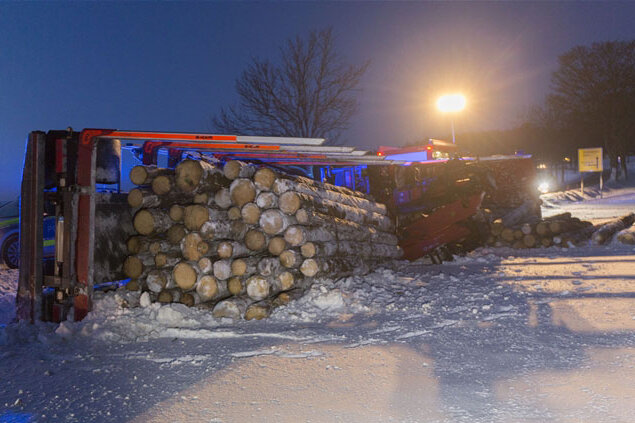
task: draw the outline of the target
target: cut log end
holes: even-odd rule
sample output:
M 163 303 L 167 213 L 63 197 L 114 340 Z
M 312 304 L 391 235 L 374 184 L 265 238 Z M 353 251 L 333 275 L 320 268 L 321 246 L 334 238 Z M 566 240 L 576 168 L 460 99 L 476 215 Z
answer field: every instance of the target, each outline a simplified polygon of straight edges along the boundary
M 292 268 L 300 266 L 302 260 L 300 256 L 296 251 L 292 250 L 285 250 L 280 254 L 279 258 L 280 262 L 284 267 L 288 268 Z
M 312 259 L 308 259 L 304 260 L 300 268 L 301 273 L 306 276 L 308 277 L 312 277 L 316 275 L 319 271 L 319 266 L 316 260 Z
M 217 252 L 218 256 L 222 259 L 224 259 L 232 257 L 233 253 L 233 246 L 231 242 L 224 241 L 219 244 L 217 248 Z
M 274 171 L 268 168 L 264 168 L 264 167 L 255 172 L 253 179 L 254 179 L 254 183 L 257 188 L 262 191 L 270 191 L 277 177 Z
M 283 237 L 274 237 L 272 238 L 271 238 L 268 244 L 268 249 L 269 253 L 275 256 L 279 256 L 286 248 L 287 246 L 286 242 Z
M 129 176 L 132 183 L 136 185 L 145 185 L 148 178 L 148 172 L 145 166 L 141 165 L 133 167 L 130 172 Z
M 127 197 L 128 204 L 133 208 L 138 208 L 142 206 L 143 204 L 143 193 L 141 189 L 135 188 L 130 191 Z
M 229 279 L 228 284 L 227 283 L 228 290 L 231 295 L 240 295 L 243 291 L 244 287 L 242 282 L 240 278 L 236 276 Z
M 142 261 L 138 257 L 130 256 L 125 259 L 123 266 L 123 271 L 126 276 L 132 279 L 138 278 L 142 275 L 144 268 Z
M 263 249 L 266 245 L 266 238 L 264 234 L 260 231 L 255 229 L 251 229 L 245 234 L 244 241 L 247 248 L 252 251 L 259 251 Z
M 307 258 L 311 258 L 315 256 L 317 251 L 315 244 L 311 242 L 307 242 L 300 247 L 300 250 L 303 257 Z
M 168 241 L 172 244 L 179 244 L 186 235 L 186 231 L 184 225 L 178 224 L 170 227 L 167 232 L 167 237 Z
M 162 175 L 153 179 L 151 186 L 154 193 L 158 195 L 165 195 L 172 190 L 172 178 L 166 175 Z
M 261 211 L 259 207 L 254 203 L 251 202 L 244 205 L 241 209 L 241 216 L 243 220 L 246 224 L 253 225 L 257 225 L 261 216 Z
M 279 200 L 279 207 L 281 211 L 288 215 L 292 215 L 296 213 L 300 209 L 301 203 L 300 196 L 299 198 L 298 194 L 292 191 L 288 191 L 280 195 Z
M 252 299 L 258 301 L 262 300 L 268 297 L 270 289 L 270 285 L 267 279 L 259 275 L 255 275 L 247 279 L 246 283 L 247 295 Z
M 184 211 L 184 215 L 183 219 L 185 226 L 188 230 L 197 231 L 201 228 L 203 224 L 209 220 L 209 212 L 208 208 L 202 205 L 195 204 L 186 207 Z
M 227 213 L 228 217 L 228 219 L 234 221 L 242 218 L 241 209 L 238 207 L 234 206 L 229 209 Z
M 184 215 L 184 207 L 180 205 L 175 204 L 170 207 L 169 212 L 170 213 L 168 213 L 171 219 L 175 222 L 179 222 L 183 221 Z
M 278 277 L 278 279 L 280 283 L 280 287 L 283 291 L 291 289 L 294 285 L 295 283 L 295 279 L 294 274 L 288 271 L 283 271 Z
M 193 160 L 184 160 L 176 168 L 175 172 L 176 176 L 176 184 L 178 188 L 184 192 L 193 192 L 197 187 L 203 175 L 203 169 L 199 161 Z
M 196 284 L 196 292 L 200 297 L 202 301 L 207 301 L 211 299 L 217 295 L 219 291 L 218 282 L 213 276 L 209 275 L 202 275 Z
M 234 180 L 230 186 L 230 194 L 232 201 L 237 207 L 241 207 L 250 202 L 252 202 L 255 200 L 257 192 L 254 183 L 249 179 L 243 178 L 239 178 Z
M 245 260 L 241 259 L 237 259 L 232 261 L 231 266 L 231 272 L 233 276 L 241 276 L 245 274 L 247 270 L 247 264 Z
M 197 279 L 197 273 L 193 266 L 188 263 L 184 262 L 180 262 L 174 267 L 173 272 L 173 277 L 174 281 L 181 289 L 186 290 L 193 288 L 196 283 Z

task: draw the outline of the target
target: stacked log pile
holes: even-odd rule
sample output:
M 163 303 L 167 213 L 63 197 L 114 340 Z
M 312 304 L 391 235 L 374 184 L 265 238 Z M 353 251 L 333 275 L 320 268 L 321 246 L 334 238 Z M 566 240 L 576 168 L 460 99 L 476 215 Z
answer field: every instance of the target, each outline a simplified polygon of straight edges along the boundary
M 542 219 L 532 217 L 528 218 L 517 210 L 490 223 L 490 233 L 486 243 L 491 246 L 501 247 L 505 246 L 515 248 L 532 248 L 556 246 L 565 247 L 582 245 L 589 242 L 598 245 L 607 244 L 618 231 L 617 239 L 625 243 L 631 242 L 633 232 L 630 227 L 635 219 L 635 215 L 631 214 L 599 225 L 573 217 L 568 212 Z
M 173 169 L 139 166 L 133 168 L 130 174 L 131 181 L 138 186 L 129 193 L 128 202 L 135 211 L 133 224 L 137 234 L 128 240 L 129 256 L 123 265 L 124 272 L 131 280 L 128 287 L 148 292 L 152 300 L 165 303 L 174 302 L 210 308 L 215 317 L 259 319 L 267 316 L 272 309 L 302 295 L 316 277 L 341 277 L 368 273 L 378 264 L 401 256 L 393 223 L 388 216 L 386 207 L 365 194 L 344 188 L 278 172 L 263 166 L 259 167 L 236 161 L 228 161 L 222 166 L 204 161 L 187 159 Z

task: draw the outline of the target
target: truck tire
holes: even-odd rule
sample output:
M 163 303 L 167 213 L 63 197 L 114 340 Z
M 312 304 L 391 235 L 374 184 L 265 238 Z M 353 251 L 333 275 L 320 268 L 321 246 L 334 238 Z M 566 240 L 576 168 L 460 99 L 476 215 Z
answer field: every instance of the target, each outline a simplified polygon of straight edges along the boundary
M 2 255 L 2 259 L 7 267 L 14 269 L 19 268 L 20 247 L 19 242 L 19 238 L 18 234 L 13 234 L 8 237 L 3 244 L 1 253 Z

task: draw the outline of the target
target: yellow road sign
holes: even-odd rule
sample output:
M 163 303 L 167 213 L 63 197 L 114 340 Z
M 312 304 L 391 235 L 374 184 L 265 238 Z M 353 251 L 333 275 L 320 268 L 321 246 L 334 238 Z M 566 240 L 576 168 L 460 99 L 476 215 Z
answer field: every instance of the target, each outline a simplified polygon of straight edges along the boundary
M 585 148 L 583 149 L 578 149 L 579 172 L 599 172 L 603 171 L 602 156 L 602 148 Z

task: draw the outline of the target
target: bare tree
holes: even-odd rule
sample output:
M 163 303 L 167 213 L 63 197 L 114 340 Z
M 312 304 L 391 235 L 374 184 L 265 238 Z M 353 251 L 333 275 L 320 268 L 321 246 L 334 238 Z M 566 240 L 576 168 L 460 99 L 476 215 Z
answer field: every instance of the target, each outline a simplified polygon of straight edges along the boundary
M 220 133 L 235 133 L 247 135 L 290 136 L 327 138 L 327 143 L 335 144 L 342 131 L 346 129 L 351 118 L 359 107 L 355 95 L 360 80 L 368 66 L 368 61 L 360 66 L 345 64 L 336 53 L 331 29 L 311 32 L 306 40 L 299 37 L 288 40 L 280 50 L 281 58 L 279 65 L 266 60 L 254 59 L 236 81 L 236 88 L 239 98 L 239 105 L 223 108 L 212 119 L 213 130 Z
M 546 106 L 549 114 L 562 127 L 572 128 L 577 143 L 584 145 L 601 143 L 611 160 L 611 167 L 616 169 L 616 176 L 619 172 L 618 161 L 621 161 L 621 169 L 626 177 L 626 158 L 628 153 L 635 151 L 635 41 L 615 41 L 575 47 L 559 57 L 559 66 L 552 76 L 552 94 L 548 96 Z

